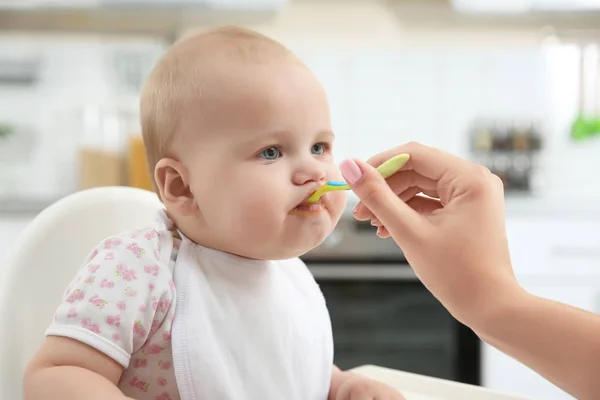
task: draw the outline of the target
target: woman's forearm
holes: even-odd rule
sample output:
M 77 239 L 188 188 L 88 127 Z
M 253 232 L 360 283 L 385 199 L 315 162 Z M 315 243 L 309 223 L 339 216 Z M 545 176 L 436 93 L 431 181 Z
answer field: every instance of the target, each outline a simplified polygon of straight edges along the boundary
M 486 342 L 528 366 L 553 383 L 580 400 L 600 399 L 600 380 L 598 376 L 600 369 L 600 316 L 568 305 L 537 297 L 520 290 L 512 296 L 501 300 L 502 306 L 478 323 L 471 324 L 475 332 Z

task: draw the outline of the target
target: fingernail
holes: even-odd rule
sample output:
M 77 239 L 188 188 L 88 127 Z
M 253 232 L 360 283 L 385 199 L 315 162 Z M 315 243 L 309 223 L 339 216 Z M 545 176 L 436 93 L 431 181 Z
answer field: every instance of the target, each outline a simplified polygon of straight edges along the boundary
M 352 211 L 353 214 L 357 213 L 359 209 L 360 205 L 361 204 L 357 204 Z
M 352 159 L 348 159 L 343 161 L 340 165 L 340 170 L 344 178 L 350 185 L 354 184 L 359 181 L 362 177 L 362 172 L 356 163 Z

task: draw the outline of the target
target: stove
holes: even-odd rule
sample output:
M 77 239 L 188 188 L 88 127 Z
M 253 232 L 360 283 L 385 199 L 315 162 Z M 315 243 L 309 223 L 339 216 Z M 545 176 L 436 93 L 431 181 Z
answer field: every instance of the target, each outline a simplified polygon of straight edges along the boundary
M 357 222 L 348 212 L 342 218 L 337 227 L 322 245 L 302 257 L 321 288 L 327 303 L 333 327 L 336 365 L 343 369 L 371 364 L 480 386 L 480 340 L 471 330 L 455 320 L 419 281 L 400 249 L 392 239 L 380 239 L 375 234 L 377 229 L 366 222 Z

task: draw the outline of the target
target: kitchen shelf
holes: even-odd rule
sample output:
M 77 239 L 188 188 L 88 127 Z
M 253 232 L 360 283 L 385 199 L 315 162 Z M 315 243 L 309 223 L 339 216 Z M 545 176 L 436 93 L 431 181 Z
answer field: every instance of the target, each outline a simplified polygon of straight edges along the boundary
M 90 33 L 151 36 L 161 38 L 171 42 L 177 38 L 182 28 L 205 23 L 239 24 L 248 23 L 260 23 L 271 19 L 276 13 L 275 11 L 219 10 L 207 7 L 195 6 L 176 6 L 172 7 L 160 6 L 144 7 L 126 6 L 103 6 L 99 7 L 23 9 L 0 9 L 0 32 L 55 33 Z
M 503 30 L 536 29 L 541 30 L 540 35 L 544 36 L 549 28 L 559 31 L 565 30 L 571 33 L 576 33 L 575 37 L 579 39 L 579 30 L 592 30 L 600 28 L 600 11 L 580 10 L 575 10 L 559 12 L 543 11 L 536 11 L 521 13 L 480 13 L 471 14 L 458 12 L 452 8 L 448 0 L 387 0 L 386 3 L 392 12 L 404 26 L 410 27 L 427 28 L 484 29 L 484 30 L 497 29 Z

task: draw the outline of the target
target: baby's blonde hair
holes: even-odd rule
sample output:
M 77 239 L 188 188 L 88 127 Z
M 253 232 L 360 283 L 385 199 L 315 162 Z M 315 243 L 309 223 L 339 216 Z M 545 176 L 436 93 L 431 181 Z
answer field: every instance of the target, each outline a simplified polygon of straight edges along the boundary
M 186 37 L 174 45 L 163 55 L 149 75 L 142 90 L 140 105 L 141 127 L 148 165 L 154 187 L 158 194 L 158 188 L 154 176 L 155 166 L 161 158 L 169 157 L 174 138 L 181 127 L 181 121 L 192 101 L 207 97 L 210 71 L 219 67 L 211 67 L 210 63 L 217 59 L 247 62 L 262 62 L 281 57 L 296 59 L 292 52 L 280 43 L 255 31 L 235 26 L 226 26 Z

